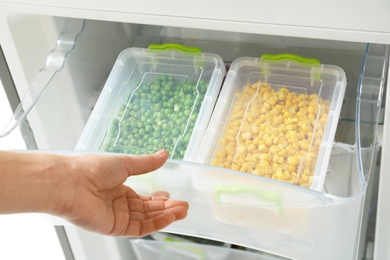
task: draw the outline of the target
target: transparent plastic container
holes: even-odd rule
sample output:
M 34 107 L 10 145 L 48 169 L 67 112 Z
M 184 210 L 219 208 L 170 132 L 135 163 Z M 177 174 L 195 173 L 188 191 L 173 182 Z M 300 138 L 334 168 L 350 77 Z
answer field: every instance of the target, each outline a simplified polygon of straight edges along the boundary
M 213 54 L 173 50 L 134 48 L 130 48 L 125 50 L 119 55 L 96 105 L 75 149 L 78 150 L 102 151 L 119 153 L 138 154 L 153 153 L 161 149 L 166 149 L 171 159 L 185 160 L 190 161 L 194 159 L 206 129 L 220 89 L 225 70 L 222 59 L 217 55 Z
M 140 239 L 130 239 L 130 243 L 134 249 L 137 259 L 168 259 L 172 260 L 177 259 L 179 260 L 184 259 L 204 260 L 209 259 L 227 260 L 242 259 L 249 260 L 253 259 L 262 260 L 278 260 L 287 259 L 265 254 L 260 254 L 252 252 L 235 249 L 224 247 L 200 244 L 188 242 L 163 241 L 159 241 Z
M 322 190 L 343 100 L 346 87 L 346 76 L 344 71 L 338 66 L 298 62 L 290 59 L 297 57 L 288 55 L 288 60 L 274 60 L 245 57 L 235 60 L 231 66 L 217 103 L 215 112 L 210 123 L 196 161 L 203 163 L 245 172 L 252 174 L 284 181 L 320 191 Z

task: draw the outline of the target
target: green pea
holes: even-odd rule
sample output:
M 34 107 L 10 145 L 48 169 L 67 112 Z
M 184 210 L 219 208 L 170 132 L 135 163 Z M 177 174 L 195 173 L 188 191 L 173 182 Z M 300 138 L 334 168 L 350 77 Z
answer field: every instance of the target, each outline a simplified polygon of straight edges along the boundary
M 153 141 L 153 145 L 159 146 L 160 144 L 161 146 L 162 139 L 160 138 L 155 138 Z
M 199 115 L 195 112 L 190 116 L 190 120 L 192 121 L 196 121 L 196 120 L 198 116 Z
M 178 126 L 182 124 L 186 121 L 185 118 L 181 117 L 177 117 L 175 122 L 175 126 L 176 125 Z
M 144 136 L 146 132 L 144 128 L 140 128 L 138 132 L 140 136 Z
M 173 128 L 171 134 L 173 136 L 177 136 L 175 137 L 179 136 L 180 132 L 181 131 L 177 128 Z
M 109 152 L 119 152 L 120 151 L 118 147 L 116 147 L 112 146 L 111 148 L 110 146 Z
M 166 131 L 171 129 L 171 125 L 167 123 L 164 123 L 163 126 L 163 130 L 167 130 Z
M 130 145 L 132 146 L 136 146 L 138 141 L 136 139 L 132 138 L 131 140 L 130 138 Z
M 177 112 L 181 109 L 180 108 L 179 104 L 174 104 L 173 109 L 176 113 Z
M 147 126 L 146 124 L 145 130 L 147 133 L 151 133 L 153 129 L 153 127 L 152 126 L 148 124 Z
M 174 112 L 172 108 L 166 108 L 164 112 L 166 115 L 170 115 L 174 113 L 172 112 Z
M 207 90 L 208 86 L 209 85 L 205 83 L 201 83 L 199 87 L 199 91 L 201 94 L 205 94 Z
M 151 90 L 158 91 L 160 88 L 159 84 L 152 84 L 150 87 Z
M 187 98 L 184 100 L 184 106 L 188 107 L 192 107 L 192 106 L 194 102 L 192 98 L 185 97 Z
M 185 135 L 184 140 L 185 143 L 188 143 L 191 137 L 191 133 L 190 135 L 189 133 Z
M 108 136 L 111 137 L 115 137 L 117 134 L 117 132 L 115 131 L 110 131 Z
M 191 110 L 190 109 L 186 109 L 185 111 L 184 109 L 184 116 L 188 117 L 191 113 Z

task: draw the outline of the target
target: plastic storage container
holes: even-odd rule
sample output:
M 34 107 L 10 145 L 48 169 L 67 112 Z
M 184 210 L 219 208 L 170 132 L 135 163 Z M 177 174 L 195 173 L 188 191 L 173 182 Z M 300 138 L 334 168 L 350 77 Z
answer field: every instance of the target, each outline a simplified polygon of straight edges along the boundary
M 346 77 L 344 71 L 336 66 L 319 64 L 318 60 L 308 59 L 293 55 L 265 55 L 261 59 L 245 57 L 237 59 L 232 63 L 218 101 L 196 161 L 288 182 L 320 191 L 322 190 L 346 87 Z
M 130 239 L 130 243 L 134 249 L 137 259 L 168 259 L 172 260 L 176 259 L 179 260 L 184 259 L 205 260 L 209 259 L 228 260 L 242 259 L 249 260 L 282 260 L 287 258 L 283 258 L 266 254 L 261 254 L 224 247 L 208 245 L 204 245 L 195 243 L 187 242 L 158 241 L 141 239 Z
M 199 49 L 190 49 L 175 45 L 162 45 L 157 49 L 129 48 L 120 53 L 94 109 L 77 145 L 76 150 L 103 151 L 134 154 L 152 153 L 162 149 L 166 149 L 171 159 L 193 161 L 211 116 L 225 73 L 225 67 L 222 60 L 218 55 L 199 52 Z

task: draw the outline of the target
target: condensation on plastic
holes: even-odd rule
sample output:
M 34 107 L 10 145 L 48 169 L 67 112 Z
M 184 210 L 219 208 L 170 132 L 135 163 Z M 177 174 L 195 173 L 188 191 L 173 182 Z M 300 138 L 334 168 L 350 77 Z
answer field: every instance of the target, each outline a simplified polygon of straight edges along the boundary
M 0 134 L 0 138 L 4 137 L 11 133 L 26 117 L 27 115 L 38 101 L 57 72 L 58 72 L 63 68 L 66 63 L 68 55 L 75 49 L 77 39 L 83 31 L 85 27 L 85 20 L 75 19 L 68 19 L 66 23 L 64 31 L 60 35 L 54 48 L 50 52 L 46 60 L 46 63 L 42 69 L 38 73 L 31 86 L 25 94 L 9 122 Z

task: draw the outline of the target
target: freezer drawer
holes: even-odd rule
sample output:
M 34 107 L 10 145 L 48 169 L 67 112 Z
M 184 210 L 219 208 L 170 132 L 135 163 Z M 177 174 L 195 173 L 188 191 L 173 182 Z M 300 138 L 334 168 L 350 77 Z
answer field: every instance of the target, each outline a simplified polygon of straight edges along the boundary
M 126 183 L 143 195 L 158 190 L 167 190 L 173 198 L 189 200 L 190 210 L 187 218 L 167 228 L 167 232 L 196 236 L 235 244 L 295 259 L 357 259 L 364 204 L 369 179 L 377 153 L 376 138 L 388 61 L 388 45 L 328 41 L 181 28 L 53 17 L 17 14 L 10 18 L 8 31 L 16 46 L 11 51 L 19 56 L 18 68 L 23 73 L 26 84 L 17 84 L 16 88 L 21 96 L 25 93 L 19 113 L 7 128 L 12 132 L 19 131 L 18 121 L 28 123 L 38 149 L 73 150 L 76 145 L 117 56 L 124 49 L 131 47 L 145 48 L 152 43 L 176 42 L 201 48 L 206 52 L 220 54 L 227 68 L 234 59 L 244 56 L 258 57 L 265 53 L 275 53 L 288 52 L 319 59 L 323 63 L 337 65 L 345 70 L 348 79 L 346 92 L 327 171 L 323 193 L 274 180 L 192 162 L 170 161 L 161 169 L 148 175 L 130 178 Z M 26 63 L 27 58 L 37 48 L 44 53 L 42 45 L 26 45 L 27 39 L 19 29 L 25 25 L 32 27 L 40 34 L 35 36 L 37 41 L 44 37 L 52 48 L 48 53 L 46 64 L 42 65 L 42 56 L 34 62 Z
M 224 247 L 188 242 L 166 241 L 160 241 L 141 239 L 130 239 L 129 242 L 134 249 L 137 259 L 170 259 L 174 260 L 187 259 L 202 260 L 208 259 L 212 260 L 214 259 L 231 260 L 238 259 L 255 260 L 253 259 L 262 260 L 282 260 L 282 258 L 265 254 L 261 255 L 255 252 L 245 251 Z

